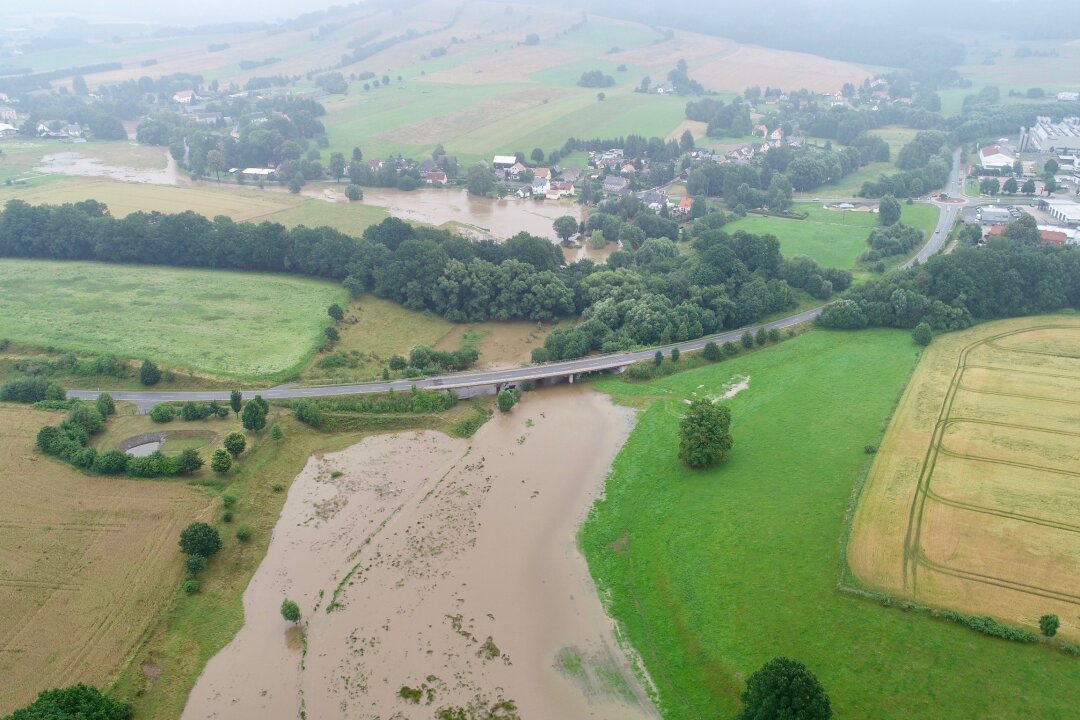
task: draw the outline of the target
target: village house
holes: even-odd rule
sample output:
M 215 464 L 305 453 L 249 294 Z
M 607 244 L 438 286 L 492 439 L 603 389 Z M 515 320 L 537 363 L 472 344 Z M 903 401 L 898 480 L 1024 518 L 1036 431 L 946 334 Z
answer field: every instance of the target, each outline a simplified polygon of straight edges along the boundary
M 571 197 L 575 195 L 575 191 L 573 183 L 561 180 L 559 181 L 551 181 L 545 197 L 550 200 L 558 200 L 567 197 Z
M 532 182 L 531 189 L 533 196 L 546 196 L 550 188 L 550 180 L 547 178 L 539 177 L 535 177 Z
M 519 180 L 522 174 L 528 170 L 527 166 L 520 162 L 515 162 L 515 164 L 505 172 L 506 178 L 512 180 Z
M 446 173 L 441 171 L 429 171 L 423 173 L 422 176 L 427 184 L 432 185 L 445 185 L 449 182 Z
M 194 91 L 184 90 L 175 92 L 172 98 L 174 102 L 185 105 L 190 104 L 198 98 Z
M 0 107 L 0 121 L 5 122 L 14 122 L 17 117 L 17 113 L 13 108 L 7 107 Z
M 604 180 L 602 187 L 603 192 L 611 194 L 617 194 L 624 195 L 629 193 L 629 181 L 625 178 L 614 175 L 609 175 Z
M 243 169 L 240 174 L 244 179 L 256 181 L 261 180 L 268 181 L 276 179 L 276 169 L 272 168 L 256 168 L 252 167 Z
M 552 174 L 550 168 L 538 167 L 533 169 L 534 178 L 540 178 L 545 179 L 550 181 Z
M 17 133 L 17 128 L 9 124 L 5 123 L 0 123 L 0 138 L 14 137 Z
M 518 162 L 516 157 L 512 155 L 498 155 L 494 156 L 492 165 L 494 170 L 506 170 L 514 166 Z

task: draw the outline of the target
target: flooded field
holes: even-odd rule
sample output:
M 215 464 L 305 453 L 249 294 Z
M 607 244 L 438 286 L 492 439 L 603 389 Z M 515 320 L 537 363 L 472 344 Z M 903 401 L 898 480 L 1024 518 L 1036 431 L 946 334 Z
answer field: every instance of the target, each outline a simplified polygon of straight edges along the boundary
M 312 458 L 292 486 L 266 556 L 244 596 L 245 625 L 234 641 L 210 661 L 190 697 L 183 718 L 297 717 L 344 718 L 433 717 L 438 709 L 469 706 L 481 710 L 509 700 L 523 718 L 589 718 L 619 720 L 656 717 L 605 615 L 575 541 L 576 533 L 633 421 L 633 413 L 588 390 L 566 387 L 528 394 L 511 413 L 495 417 L 467 442 L 431 432 L 375 436 L 341 452 Z M 301 627 L 290 626 L 278 613 L 283 597 L 295 598 L 303 612 Z
M 463 189 L 402 191 L 380 188 L 364 188 L 364 203 L 386 208 L 393 215 L 404 219 L 438 226 L 448 224 L 451 228 L 479 237 L 508 238 L 522 231 L 557 241 L 551 224 L 558 216 L 569 215 L 582 220 L 582 206 L 569 201 L 556 201 L 524 199 L 513 197 L 501 200 L 471 196 Z
M 142 167 L 138 168 L 119 165 L 108 164 L 100 158 L 75 151 L 66 151 L 42 156 L 39 166 L 35 168 L 38 172 L 81 177 L 92 177 L 107 178 L 120 181 L 161 185 L 178 185 L 180 178 L 175 161 L 169 156 L 161 163 L 166 166 L 162 168 Z

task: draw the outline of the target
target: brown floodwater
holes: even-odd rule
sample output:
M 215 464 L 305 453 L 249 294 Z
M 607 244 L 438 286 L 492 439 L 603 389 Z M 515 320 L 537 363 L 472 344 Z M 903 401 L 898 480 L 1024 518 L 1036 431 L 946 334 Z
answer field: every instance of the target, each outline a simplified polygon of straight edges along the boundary
M 56 174 L 80 177 L 97 177 L 129 182 L 162 185 L 177 185 L 181 180 L 175 160 L 168 154 L 165 169 L 138 169 L 129 167 L 109 165 L 95 157 L 74 151 L 66 151 L 42 156 L 40 164 L 35 170 L 49 174 Z
M 513 700 L 524 719 L 591 718 L 598 720 L 632 720 L 658 717 L 635 675 L 635 663 L 620 648 L 576 544 L 577 528 L 602 488 L 604 477 L 633 423 L 634 413 L 585 388 L 564 387 L 527 394 L 511 413 L 496 415 L 468 442 L 431 432 L 373 436 L 343 451 L 312 458 L 293 483 L 266 556 L 244 596 L 245 624 L 234 640 L 209 662 L 188 700 L 183 718 L 296 718 L 302 709 L 311 718 L 433 717 L 439 708 Z M 303 610 L 304 643 L 278 611 L 283 597 L 295 598 Z M 419 703 L 402 696 L 402 689 L 420 690 Z
M 403 219 L 437 226 L 452 222 L 463 232 L 477 236 L 505 239 L 523 231 L 557 241 L 552 225 L 555 219 L 564 215 L 570 215 L 580 220 L 583 216 L 583 207 L 569 200 L 561 201 L 523 199 L 515 197 L 499 200 L 472 196 L 462 189 L 402 191 L 382 188 L 364 188 L 364 203 L 387 208 L 392 215 Z

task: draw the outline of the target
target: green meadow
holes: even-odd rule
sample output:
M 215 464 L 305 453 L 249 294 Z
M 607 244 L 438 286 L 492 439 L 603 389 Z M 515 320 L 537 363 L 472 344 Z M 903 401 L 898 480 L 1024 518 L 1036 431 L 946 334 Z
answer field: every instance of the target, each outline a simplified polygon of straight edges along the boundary
M 786 256 L 803 255 L 809 256 L 824 267 L 849 269 L 855 266 L 858 256 L 867 250 L 866 240 L 870 232 L 877 224 L 877 214 L 868 212 L 827 210 L 820 203 L 797 203 L 792 210 L 810 214 L 806 221 L 756 215 L 749 215 L 724 227 L 727 232 L 742 230 L 750 233 L 775 235 L 780 241 L 782 253 Z M 923 230 L 927 238 L 938 221 L 939 210 L 934 206 L 925 204 L 906 205 L 902 206 L 902 222 Z
M 882 330 L 847 333 L 816 330 L 758 352 L 640 385 L 609 377 L 594 384 L 616 400 L 642 409 L 636 427 L 614 463 L 604 491 L 581 530 L 580 542 L 607 608 L 640 655 L 657 688 L 665 720 L 734 717 L 746 677 L 771 657 L 782 655 L 802 660 L 823 682 L 838 718 L 972 719 L 1073 717 L 1080 698 L 1076 660 L 1052 649 L 992 639 L 965 628 L 842 593 L 837 588 L 848 502 L 871 461 L 863 446 L 878 443 L 917 359 L 917 348 L 906 331 Z M 724 384 L 748 376 L 750 386 L 729 401 L 735 445 L 726 463 L 709 471 L 690 472 L 677 461 L 678 424 L 689 398 L 722 395 Z
M 0 261 L 0 338 L 32 346 L 151 359 L 166 365 L 233 377 L 270 380 L 296 373 L 310 358 L 330 321 L 325 310 L 331 303 L 345 303 L 346 291 L 334 282 L 280 275 L 78 262 L 4 259 Z

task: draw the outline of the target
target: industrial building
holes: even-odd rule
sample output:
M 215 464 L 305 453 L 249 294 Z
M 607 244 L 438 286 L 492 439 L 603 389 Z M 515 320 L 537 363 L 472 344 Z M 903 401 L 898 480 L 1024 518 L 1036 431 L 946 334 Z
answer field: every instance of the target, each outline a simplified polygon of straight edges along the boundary
M 976 208 L 976 217 L 979 222 L 985 225 L 1001 225 L 1011 223 L 1015 218 L 1008 208 L 991 205 Z
M 1068 199 L 1050 198 L 1044 198 L 1039 201 L 1039 207 L 1057 220 L 1069 226 L 1074 227 L 1080 226 L 1080 204 Z
M 979 153 L 980 159 L 980 164 L 983 170 L 1001 172 L 1011 172 L 1015 158 L 1009 155 L 998 145 L 990 145 L 980 149 Z
M 1030 128 L 1022 128 L 1017 148 L 1017 152 L 1035 152 L 1046 153 L 1052 150 L 1060 152 L 1064 150 L 1073 151 L 1080 150 L 1080 118 L 1076 117 L 1065 118 L 1059 123 L 1053 123 L 1049 117 L 1041 116 L 1036 119 L 1035 125 Z

